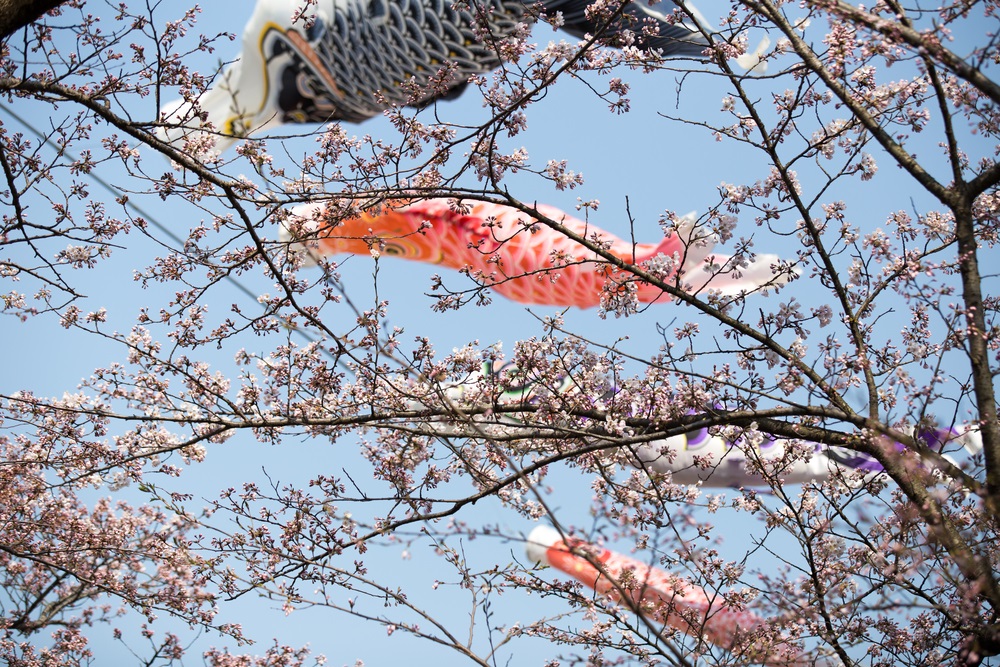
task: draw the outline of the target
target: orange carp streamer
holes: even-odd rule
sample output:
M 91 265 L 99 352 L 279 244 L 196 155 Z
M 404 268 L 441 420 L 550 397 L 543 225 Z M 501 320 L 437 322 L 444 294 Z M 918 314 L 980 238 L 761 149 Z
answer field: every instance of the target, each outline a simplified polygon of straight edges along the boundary
M 731 651 L 739 644 L 740 634 L 754 631 L 767 625 L 766 619 L 752 612 L 733 609 L 724 602 L 721 595 L 710 598 L 704 589 L 686 580 L 627 556 L 574 539 L 563 540 L 555 530 L 546 526 L 537 526 L 528 537 L 525 549 L 530 559 L 564 572 L 615 603 L 621 602 L 651 621 L 666 626 L 693 637 L 701 637 L 712 644 Z M 770 644 L 754 637 L 752 649 L 746 646 L 742 652 L 756 664 L 787 667 L 829 663 L 822 659 L 817 662 L 805 657 L 800 650 L 776 637 Z
M 482 202 L 459 202 L 453 199 L 439 198 L 385 205 L 379 210 L 341 219 L 322 203 L 297 207 L 284 237 L 307 249 L 311 260 L 342 253 L 379 256 L 395 256 L 461 270 L 480 284 L 518 303 L 541 305 L 613 308 L 614 303 L 634 292 L 638 303 L 667 302 L 671 296 L 655 285 L 639 280 L 562 232 L 511 206 Z M 637 266 L 653 276 L 692 294 L 708 289 L 732 296 L 781 285 L 795 274 L 774 255 L 756 255 L 751 262 L 711 252 L 716 238 L 687 216 L 659 243 L 632 243 L 550 206 L 536 205 L 535 212 L 569 231 L 599 245 L 622 262 Z

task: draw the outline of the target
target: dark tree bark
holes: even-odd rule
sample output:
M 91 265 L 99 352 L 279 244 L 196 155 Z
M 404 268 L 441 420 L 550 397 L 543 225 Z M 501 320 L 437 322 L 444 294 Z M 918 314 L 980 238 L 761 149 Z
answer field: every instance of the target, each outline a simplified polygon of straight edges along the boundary
M 66 2 L 66 0 L 0 0 L 0 39 L 5 39 L 21 28 L 37 20 L 47 12 L 56 7 Z

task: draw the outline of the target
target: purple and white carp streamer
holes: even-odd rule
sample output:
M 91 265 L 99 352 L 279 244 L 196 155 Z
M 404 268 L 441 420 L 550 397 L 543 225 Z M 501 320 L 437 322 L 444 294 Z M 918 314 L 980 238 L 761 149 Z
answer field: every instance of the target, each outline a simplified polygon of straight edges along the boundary
M 627 464 L 654 474 L 668 475 L 674 484 L 721 488 L 764 487 L 772 483 L 795 484 L 824 481 L 832 476 L 858 471 L 867 475 L 878 475 L 884 470 L 875 458 L 850 449 L 801 440 L 782 439 L 748 429 L 722 427 L 720 431 L 733 430 L 732 438 L 710 432 L 717 429 L 701 428 L 687 433 L 643 443 L 622 445 L 628 449 Z M 467 381 L 423 390 L 437 402 L 444 404 L 456 417 L 434 417 L 417 425 L 432 435 L 469 438 L 539 438 L 539 424 L 532 419 L 540 397 L 539 388 L 529 383 L 492 394 L 492 405 L 485 405 L 478 386 L 485 379 L 494 378 L 512 368 L 511 364 L 493 366 L 487 361 L 481 372 L 471 375 Z M 981 435 L 975 427 L 960 425 L 946 428 L 922 428 L 911 432 L 912 436 L 944 456 L 960 448 L 974 454 L 982 448 Z M 568 394 L 576 391 L 568 378 L 560 387 L 544 390 L 546 394 Z M 906 449 L 902 444 L 881 436 L 886 445 L 902 452 Z M 416 410 L 426 408 L 432 402 L 425 403 L 413 401 L 410 407 Z M 594 434 L 589 441 L 598 443 L 602 436 Z M 515 409 L 519 404 L 526 407 L 522 414 Z M 552 429 L 552 423 L 541 428 Z

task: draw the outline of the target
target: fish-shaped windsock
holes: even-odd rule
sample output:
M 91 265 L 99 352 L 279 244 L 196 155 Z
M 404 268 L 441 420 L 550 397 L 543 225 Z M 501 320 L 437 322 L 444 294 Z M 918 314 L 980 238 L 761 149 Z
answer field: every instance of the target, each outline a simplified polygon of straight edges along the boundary
M 789 440 L 762 433 L 752 443 L 738 437 L 735 441 L 711 434 L 707 427 L 675 436 L 629 446 L 625 462 L 649 473 L 668 475 L 671 483 L 709 488 L 747 488 L 822 482 L 835 476 L 849 476 L 857 470 L 865 477 L 883 473 L 884 469 L 875 458 L 850 449 L 800 440 Z M 430 434 L 457 437 L 536 437 L 538 428 L 533 425 L 532 411 L 495 410 L 497 406 L 537 405 L 539 395 L 550 397 L 551 392 L 575 394 L 577 385 L 567 376 L 561 386 L 540 388 L 529 381 L 518 384 L 501 393 L 481 388 L 508 384 L 499 380 L 499 376 L 508 373 L 520 374 L 512 363 L 484 362 L 481 370 L 471 374 L 466 382 L 422 388 L 419 393 L 434 397 L 434 404 L 442 397 L 448 404 L 475 415 L 473 429 L 447 418 L 431 418 L 418 425 Z M 962 447 L 973 455 L 982 450 L 982 437 L 977 425 L 935 426 L 914 427 L 911 434 L 925 446 L 945 457 Z M 887 449 L 903 454 L 907 449 L 902 443 L 882 438 Z M 612 390 L 589 402 L 596 406 L 614 397 L 616 392 Z M 419 401 L 412 401 L 410 408 L 418 410 L 428 407 Z M 579 432 L 578 423 L 573 430 Z
M 315 257 L 341 253 L 389 255 L 444 266 L 468 273 L 480 284 L 518 303 L 591 308 L 634 288 L 638 302 L 668 301 L 670 297 L 657 287 L 620 272 L 585 246 L 513 207 L 485 202 L 462 202 L 439 198 L 385 206 L 373 213 L 364 212 L 353 218 L 329 220 L 328 208 L 320 203 L 295 208 L 292 215 L 302 222 L 296 228 L 312 230 L 298 241 Z M 550 206 L 536 205 L 536 212 L 586 239 L 599 242 L 615 257 L 653 272 L 669 283 L 676 278 L 693 293 L 709 288 L 730 296 L 783 284 L 793 275 L 790 269 L 776 271 L 777 255 L 759 255 L 750 263 L 711 252 L 715 237 L 696 227 L 691 215 L 681 220 L 681 224 L 657 244 L 628 242 Z
M 767 623 L 766 619 L 750 611 L 733 609 L 724 602 L 721 595 L 711 596 L 702 588 L 683 578 L 624 555 L 574 539 L 563 540 L 557 531 L 545 526 L 537 526 L 528 536 L 526 546 L 528 559 L 548 565 L 571 576 L 615 603 L 622 602 L 654 623 L 672 628 L 690 636 L 703 638 L 712 644 L 727 650 L 734 650 L 740 640 L 740 634 L 754 631 Z M 743 656 L 751 659 L 756 664 L 771 666 L 812 665 L 794 645 L 779 641 L 769 644 L 755 640 L 751 646 L 742 647 Z
M 884 470 L 877 460 L 865 454 L 848 449 L 801 441 L 791 441 L 764 434 L 759 442 L 750 447 L 732 442 L 701 430 L 640 445 L 634 448 L 632 465 L 653 472 L 670 475 L 671 481 L 678 484 L 697 484 L 709 487 L 743 487 L 766 486 L 773 482 L 792 484 L 823 481 L 837 474 L 846 474 L 854 470 L 870 474 L 881 474 Z M 969 427 L 953 428 L 921 428 L 914 431 L 913 436 L 933 450 L 940 452 L 961 447 L 974 454 L 982 448 L 981 435 L 977 429 Z M 885 440 L 897 451 L 903 452 L 906 448 L 898 442 Z
M 499 44 L 532 19 L 531 0 L 320 0 L 303 14 L 315 20 L 293 19 L 304 3 L 300 0 L 259 0 L 242 36 L 242 53 L 198 100 L 197 107 L 177 101 L 162 110 L 166 124 L 175 126 L 161 133 L 162 138 L 179 145 L 186 138 L 215 138 L 217 150 L 259 128 L 285 123 L 344 121 L 359 122 L 379 114 L 391 106 L 423 106 L 436 100 L 456 97 L 467 86 L 470 76 L 491 71 L 501 64 Z M 629 29 L 640 46 L 661 50 L 664 56 L 701 57 L 708 44 L 699 29 L 687 21 L 666 20 L 679 7 L 671 0 L 628 2 L 621 17 L 606 29 L 586 11 L 593 0 L 544 0 L 540 4 L 548 14 L 562 13 L 562 27 L 573 35 L 600 34 L 614 37 Z

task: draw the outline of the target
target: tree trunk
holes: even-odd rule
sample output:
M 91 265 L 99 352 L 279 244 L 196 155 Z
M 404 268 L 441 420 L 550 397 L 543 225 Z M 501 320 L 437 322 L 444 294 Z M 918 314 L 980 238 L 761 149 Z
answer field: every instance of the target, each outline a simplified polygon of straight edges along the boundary
M 35 21 L 50 10 L 64 3 L 67 0 L 0 0 L 0 39 L 5 39 L 21 28 Z

